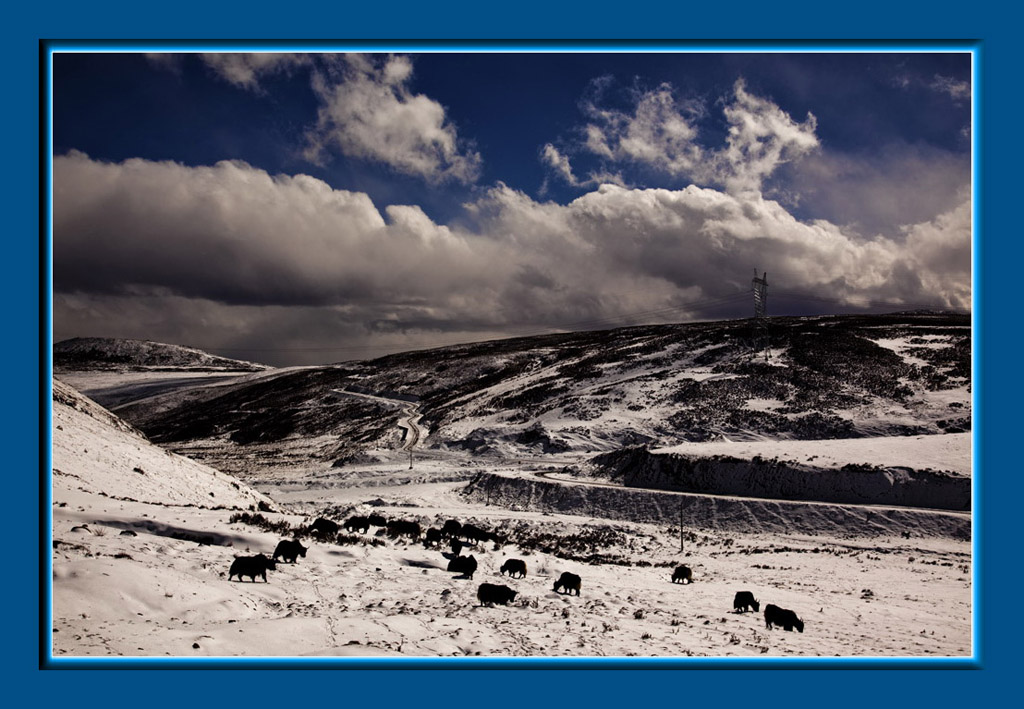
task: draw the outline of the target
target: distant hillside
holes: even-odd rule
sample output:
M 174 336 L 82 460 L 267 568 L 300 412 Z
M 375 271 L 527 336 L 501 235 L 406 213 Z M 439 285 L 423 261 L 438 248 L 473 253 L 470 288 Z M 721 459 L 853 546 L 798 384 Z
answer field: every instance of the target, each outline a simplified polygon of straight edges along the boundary
M 61 370 L 128 369 L 137 368 L 194 369 L 237 371 L 261 371 L 271 368 L 267 365 L 219 357 L 197 349 L 175 345 L 140 340 L 105 338 L 75 338 L 55 343 L 53 347 L 54 369 Z
M 64 383 L 53 379 L 52 438 L 53 496 L 56 504 L 80 501 L 83 494 L 158 504 L 210 508 L 248 509 L 277 508 L 270 499 L 237 479 L 189 459 L 169 452 L 151 443 L 136 429 Z
M 771 319 L 769 353 L 752 348 L 755 334 L 750 320 L 638 327 L 503 340 L 393 355 L 369 362 L 295 370 L 192 393 L 188 398 L 153 400 L 119 408 L 119 413 L 159 442 L 211 461 L 216 467 L 330 464 L 373 448 L 395 448 L 400 444 L 399 407 L 343 392 L 373 393 L 417 399 L 426 448 L 462 450 L 483 456 L 507 457 L 612 451 L 628 445 L 667 446 L 690 442 L 730 440 L 811 440 L 969 432 L 971 425 L 971 321 L 965 315 L 904 313 L 894 315 L 787 318 Z

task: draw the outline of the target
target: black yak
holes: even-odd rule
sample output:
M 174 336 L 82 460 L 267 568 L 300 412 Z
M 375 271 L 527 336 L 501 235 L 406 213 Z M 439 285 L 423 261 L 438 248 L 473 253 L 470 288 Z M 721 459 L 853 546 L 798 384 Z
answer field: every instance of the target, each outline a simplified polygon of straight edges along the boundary
M 734 609 L 739 612 L 745 612 L 751 609 L 755 612 L 760 611 L 760 605 L 751 592 L 747 591 L 740 591 L 735 594 L 733 605 Z
M 522 560 L 518 559 L 507 559 L 500 569 L 500 574 L 504 574 L 507 572 L 510 577 L 524 578 L 527 573 L 526 563 Z
M 574 591 L 576 596 L 580 595 L 581 579 L 578 575 L 567 572 L 563 572 L 559 578 L 555 583 L 553 589 L 556 593 L 564 588 L 564 592 L 570 594 Z
M 368 518 L 364 516 L 351 516 L 344 524 L 344 528 L 349 532 L 358 531 L 361 533 L 365 533 L 369 530 L 370 523 Z
M 481 606 L 486 605 L 500 604 L 506 605 L 515 599 L 518 592 L 506 586 L 484 583 L 479 586 L 477 596 Z
M 317 518 L 307 529 L 308 533 L 315 536 L 334 536 L 339 532 L 340 528 L 337 522 L 323 518 Z
M 464 545 L 459 539 L 452 538 L 450 545 L 452 551 L 456 557 L 460 555 Z
M 389 520 L 387 524 L 388 533 L 390 537 L 395 538 L 402 536 L 407 536 L 414 540 L 419 540 L 421 536 L 421 528 L 418 522 L 401 520 Z
M 370 514 L 367 519 L 371 526 L 382 527 L 387 527 L 387 520 L 382 516 L 378 514 Z
M 257 576 L 262 576 L 263 580 L 267 582 L 266 570 L 276 570 L 276 563 L 262 554 L 250 557 L 238 557 L 234 559 L 229 571 L 229 582 L 233 576 L 238 576 L 239 581 L 243 581 L 242 576 L 250 576 L 254 583 Z
M 466 542 L 474 544 L 482 541 L 486 541 L 492 538 L 491 533 L 472 524 L 463 524 L 458 535 Z
M 459 556 L 450 560 L 447 570 L 451 572 L 457 572 L 462 574 L 464 578 L 472 579 L 477 567 L 477 562 L 474 556 L 471 555 L 466 557 Z
M 769 604 L 765 607 L 764 614 L 767 629 L 772 629 L 773 625 L 782 627 L 787 631 L 792 631 L 794 627 L 802 633 L 804 628 L 804 624 L 792 610 L 785 609 Z
M 462 526 L 461 523 L 454 519 L 450 519 L 445 522 L 441 529 L 441 534 L 446 538 L 451 538 L 459 536 L 461 531 Z
M 424 542 L 424 547 L 439 546 L 442 540 L 442 534 L 440 530 L 432 527 L 427 530 L 425 535 Z
M 691 583 L 693 582 L 691 569 L 685 565 L 681 565 L 676 568 L 673 573 L 671 579 L 673 583 L 680 582 L 687 583 Z
M 273 555 L 273 560 L 276 562 L 279 556 L 283 560 L 290 563 L 295 563 L 298 556 L 305 557 L 307 549 L 297 540 L 282 540 L 277 546 Z

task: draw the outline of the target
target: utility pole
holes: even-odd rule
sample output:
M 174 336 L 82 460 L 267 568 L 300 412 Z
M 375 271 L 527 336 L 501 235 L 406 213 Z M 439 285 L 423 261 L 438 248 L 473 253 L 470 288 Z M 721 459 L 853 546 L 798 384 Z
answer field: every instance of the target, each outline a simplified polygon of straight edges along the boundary
M 765 353 L 765 360 L 769 362 L 769 334 L 767 312 L 767 276 L 766 272 L 759 278 L 755 267 L 752 288 L 754 299 L 754 324 L 756 331 L 755 340 L 759 340 Z
M 683 518 L 683 505 L 680 499 L 679 510 L 679 518 L 680 540 L 680 553 L 684 552 L 684 541 Z

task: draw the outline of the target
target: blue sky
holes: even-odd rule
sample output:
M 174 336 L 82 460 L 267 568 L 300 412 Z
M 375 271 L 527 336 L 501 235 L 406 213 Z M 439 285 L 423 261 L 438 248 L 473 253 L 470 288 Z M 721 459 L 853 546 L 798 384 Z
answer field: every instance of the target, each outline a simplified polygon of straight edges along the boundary
M 222 354 L 282 365 L 337 361 L 426 346 L 572 328 L 750 316 L 753 269 L 769 272 L 769 315 L 875 311 L 923 307 L 971 309 L 971 55 L 965 52 L 906 53 L 468 52 L 455 53 L 285 54 L 55 53 L 53 57 L 54 340 L 77 336 L 132 337 L 200 346 Z

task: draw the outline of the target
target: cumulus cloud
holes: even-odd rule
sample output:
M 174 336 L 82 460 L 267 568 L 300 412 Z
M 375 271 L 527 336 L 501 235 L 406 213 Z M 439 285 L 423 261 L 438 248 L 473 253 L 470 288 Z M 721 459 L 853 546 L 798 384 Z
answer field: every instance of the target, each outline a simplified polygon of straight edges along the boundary
M 970 292 L 970 195 L 942 216 L 906 226 L 898 237 L 856 238 L 830 222 L 803 223 L 760 194 L 735 194 L 691 185 L 682 190 L 632 189 L 606 184 L 565 205 L 540 201 L 500 183 L 467 206 L 471 218 L 461 225 L 438 225 L 416 205 L 389 205 L 381 212 L 365 194 L 338 190 L 308 175 L 272 175 L 239 161 L 196 167 L 137 159 L 107 164 L 76 153 L 54 158 L 54 339 L 90 333 L 169 340 L 195 344 L 287 346 L 309 350 L 308 361 L 331 361 L 455 340 L 467 341 L 588 321 L 630 325 L 637 314 L 661 309 L 665 321 L 749 315 L 749 303 L 739 297 L 731 311 L 712 305 L 748 291 L 753 268 L 771 273 L 773 286 L 853 303 L 863 299 L 967 308 Z M 329 354 L 317 348 L 349 348 Z
M 306 157 L 315 163 L 323 162 L 332 147 L 349 156 L 384 163 L 400 173 L 416 176 L 435 183 L 451 180 L 469 184 L 477 179 L 482 161 L 480 155 L 461 140 L 441 104 L 425 95 L 412 93 L 408 85 L 413 69 L 410 58 L 402 56 L 389 56 L 379 60 L 367 55 L 343 55 L 334 67 L 314 73 L 313 88 L 322 103 L 316 125 L 307 134 Z
M 664 83 L 650 91 L 631 91 L 631 108 L 626 110 L 603 107 L 603 98 L 610 81 L 605 78 L 594 83 L 592 94 L 581 103 L 588 122 L 580 130 L 581 139 L 576 148 L 599 158 L 606 164 L 632 163 L 700 184 L 724 187 L 729 192 L 759 191 L 764 180 L 783 164 L 810 154 L 819 147 L 814 116 L 810 113 L 802 123 L 794 120 L 770 100 L 756 96 L 748 91 L 742 78 L 736 81 L 731 95 L 723 101 L 723 115 L 728 127 L 725 144 L 720 146 L 705 145 L 701 140 L 699 124 L 707 112 L 702 101 L 678 98 L 671 84 Z M 591 173 L 589 180 L 576 180 L 569 166 L 568 157 L 549 146 L 545 148 L 541 159 L 569 185 L 590 187 L 600 183 L 600 173 Z
M 940 293 L 945 305 L 955 308 L 970 309 L 972 289 L 971 273 L 972 227 L 972 213 L 970 201 L 966 194 L 961 194 L 961 198 L 954 208 L 926 222 L 905 226 L 907 265 L 920 277 L 920 293 Z

